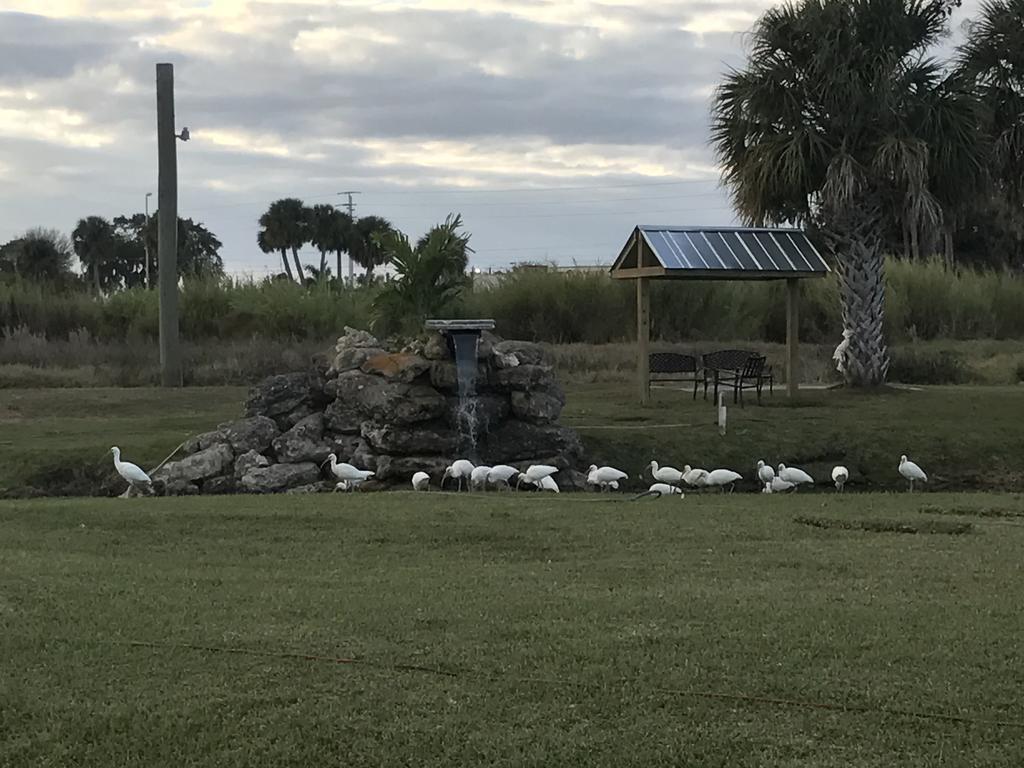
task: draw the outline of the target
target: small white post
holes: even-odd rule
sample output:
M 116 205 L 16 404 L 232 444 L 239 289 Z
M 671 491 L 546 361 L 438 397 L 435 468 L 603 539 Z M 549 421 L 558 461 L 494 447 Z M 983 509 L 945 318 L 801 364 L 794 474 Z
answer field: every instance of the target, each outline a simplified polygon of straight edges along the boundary
M 727 408 L 724 403 L 724 393 L 719 392 L 718 415 L 718 423 L 720 435 L 725 437 L 727 429 Z

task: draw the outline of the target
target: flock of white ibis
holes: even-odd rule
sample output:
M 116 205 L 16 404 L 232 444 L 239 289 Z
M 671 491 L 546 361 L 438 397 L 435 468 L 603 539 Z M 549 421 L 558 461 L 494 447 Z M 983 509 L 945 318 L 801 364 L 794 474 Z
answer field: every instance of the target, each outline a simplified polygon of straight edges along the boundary
M 439 484 L 442 491 L 449 481 L 456 485 L 456 490 L 486 490 L 491 487 L 512 490 L 514 481 L 516 490 L 523 488 L 559 493 L 559 487 L 554 477 L 559 468 L 548 465 L 531 465 L 524 472 L 510 465 L 478 466 L 465 459 L 458 459 L 445 469 Z M 731 492 L 742 476 L 733 470 L 721 468 L 709 471 L 685 465 L 681 470 L 652 461 L 645 468 L 655 481 L 642 496 L 670 497 L 683 495 L 682 485 L 692 488 L 715 487 Z M 801 485 L 814 485 L 814 480 L 805 470 L 780 463 L 777 471 L 760 459 L 756 466 L 756 474 L 763 493 L 795 492 Z M 360 469 L 349 463 L 339 462 L 333 452 L 322 464 L 330 464 L 330 471 L 336 479 L 336 491 L 353 491 L 375 475 L 373 471 Z M 590 465 L 587 475 L 587 485 L 596 490 L 606 492 L 618 490 L 620 482 L 629 479 L 628 473 L 613 467 Z M 152 493 L 152 482 L 148 474 L 135 464 L 121 460 L 120 448 L 111 447 L 116 471 L 133 488 L 147 494 Z M 898 467 L 899 474 L 909 482 L 909 490 L 913 492 L 914 482 L 928 482 L 927 475 L 918 465 L 902 455 Z M 842 493 L 849 478 L 849 470 L 843 466 L 835 466 L 830 475 L 837 491 Z M 415 491 L 429 491 L 431 478 L 427 472 L 417 471 L 410 479 Z

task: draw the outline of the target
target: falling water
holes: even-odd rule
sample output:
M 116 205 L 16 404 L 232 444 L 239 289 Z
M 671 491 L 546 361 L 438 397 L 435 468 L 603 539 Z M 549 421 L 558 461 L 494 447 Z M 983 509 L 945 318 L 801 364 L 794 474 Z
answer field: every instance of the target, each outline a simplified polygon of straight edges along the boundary
M 456 413 L 457 428 L 460 440 L 460 449 L 467 455 L 475 459 L 477 434 L 477 407 L 476 390 L 478 345 L 480 336 L 478 331 L 470 332 L 450 332 L 453 345 L 457 372 L 457 381 L 459 402 Z

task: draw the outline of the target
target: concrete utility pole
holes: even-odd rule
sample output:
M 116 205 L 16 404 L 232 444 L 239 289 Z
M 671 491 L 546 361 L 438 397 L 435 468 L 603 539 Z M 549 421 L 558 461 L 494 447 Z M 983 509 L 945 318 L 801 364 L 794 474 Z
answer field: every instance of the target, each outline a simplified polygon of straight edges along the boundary
M 354 216 L 355 205 L 353 199 L 353 195 L 361 193 L 358 191 L 346 191 L 337 193 L 339 195 L 347 195 L 347 205 L 348 213 L 353 222 L 355 221 L 355 214 Z M 354 284 L 354 269 L 352 256 L 350 252 L 348 255 L 348 280 L 350 284 Z
M 173 65 L 169 63 L 157 63 L 156 69 L 158 162 L 158 236 L 159 282 L 159 341 L 162 387 L 182 387 L 183 377 L 179 338 L 177 246 L 177 179 L 173 73 Z
M 149 198 L 154 194 L 148 191 L 145 195 L 145 224 L 143 232 L 143 236 L 145 255 L 145 285 L 147 292 L 151 286 L 150 277 L 150 262 L 151 258 L 148 240 L 148 233 L 150 221 L 149 208 Z

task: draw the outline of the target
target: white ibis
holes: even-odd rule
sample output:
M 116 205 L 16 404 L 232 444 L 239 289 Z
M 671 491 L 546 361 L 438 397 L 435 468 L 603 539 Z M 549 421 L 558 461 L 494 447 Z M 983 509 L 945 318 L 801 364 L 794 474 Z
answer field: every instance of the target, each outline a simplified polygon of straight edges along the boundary
M 759 460 L 757 464 L 757 474 L 760 481 L 763 486 L 769 486 L 772 481 L 775 477 L 775 472 L 770 465 L 766 465 L 763 460 Z
M 691 468 L 690 465 L 685 465 L 683 472 L 683 481 L 692 487 L 700 487 L 706 484 L 706 480 L 709 474 L 706 470 L 698 468 Z
M 470 487 L 474 489 L 486 490 L 488 476 L 492 468 L 488 466 L 475 466 L 470 475 Z
M 558 468 L 550 465 L 530 465 L 524 473 L 520 473 L 517 483 L 517 489 L 524 480 L 538 486 L 544 477 L 548 477 L 558 472 Z
M 331 472 L 340 482 L 336 487 L 337 490 L 345 490 L 350 491 L 354 490 L 357 486 L 376 474 L 372 471 L 359 469 L 351 464 L 343 462 L 339 463 L 335 454 L 331 452 L 321 466 L 329 463 Z M 344 482 L 344 488 L 339 484 Z
M 411 480 L 412 486 L 415 491 L 425 491 L 429 490 L 429 483 L 430 479 L 428 473 L 419 470 L 418 472 L 414 473 Z
M 732 492 L 736 481 L 743 479 L 740 474 L 728 469 L 715 469 L 707 474 L 703 484 L 709 486 L 714 486 L 721 487 L 724 493 L 725 486 L 729 486 L 729 491 Z
M 915 481 L 928 482 L 927 474 L 915 463 L 909 460 L 906 455 L 901 455 L 899 466 L 899 471 L 902 476 L 909 481 L 909 491 L 912 492 Z
M 560 490 L 554 478 L 550 476 L 542 477 L 539 484 L 540 490 L 549 492 L 560 493 Z
M 496 485 L 502 482 L 507 489 L 511 490 L 510 480 L 520 474 L 519 470 L 512 466 L 499 464 L 491 468 L 487 476 L 487 482 Z
M 843 492 L 845 483 L 849 480 L 849 472 L 847 468 L 843 466 L 835 466 L 831 473 L 831 477 L 838 492 Z
M 463 459 L 455 460 L 445 471 L 441 483 L 442 489 L 446 478 L 450 477 L 458 480 L 458 491 L 462 490 L 463 479 L 465 479 L 468 489 L 472 473 L 475 467 L 470 461 Z
M 801 469 L 793 467 L 787 467 L 784 463 L 780 463 L 778 467 L 778 476 L 787 482 L 792 483 L 795 487 L 804 484 L 813 484 L 814 480 L 811 476 Z
M 657 494 L 660 497 L 667 497 L 675 495 L 683 496 L 683 492 L 682 489 L 674 485 L 662 482 L 651 484 L 648 490 L 649 493 Z
M 657 481 L 667 484 L 676 484 L 682 481 L 683 474 L 681 471 L 673 467 L 667 466 L 661 467 L 657 462 L 652 460 L 648 466 L 652 476 Z
M 795 489 L 796 485 L 793 483 L 785 480 L 778 476 L 776 476 L 767 487 L 771 490 L 768 492 L 777 493 L 786 492 Z
M 152 494 L 152 481 L 148 474 L 134 463 L 122 461 L 119 447 L 115 446 L 110 449 L 114 459 L 114 466 L 119 475 L 129 484 L 123 496 L 127 497 L 130 491 L 134 489 L 145 494 Z
M 591 465 L 588 472 L 587 480 L 588 484 L 597 486 L 604 490 L 608 490 L 611 482 L 616 482 L 628 478 L 628 474 L 620 470 L 607 466 L 598 467 L 595 465 Z

